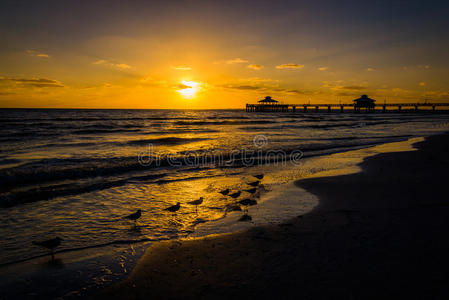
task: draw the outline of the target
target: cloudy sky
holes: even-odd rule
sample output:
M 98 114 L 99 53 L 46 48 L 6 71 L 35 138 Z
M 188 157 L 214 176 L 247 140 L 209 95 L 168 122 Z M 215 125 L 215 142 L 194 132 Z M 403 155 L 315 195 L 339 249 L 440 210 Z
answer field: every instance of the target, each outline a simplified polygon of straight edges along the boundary
M 431 100 L 449 102 L 449 1 L 330 1 L 242 1 L 94 1 L 4 1 L 0 3 L 0 107 L 141 108 L 242 108 L 246 102 L 254 102 L 267 95 L 287 103 L 320 102 L 349 102 L 357 96 L 364 94 L 383 102 Z

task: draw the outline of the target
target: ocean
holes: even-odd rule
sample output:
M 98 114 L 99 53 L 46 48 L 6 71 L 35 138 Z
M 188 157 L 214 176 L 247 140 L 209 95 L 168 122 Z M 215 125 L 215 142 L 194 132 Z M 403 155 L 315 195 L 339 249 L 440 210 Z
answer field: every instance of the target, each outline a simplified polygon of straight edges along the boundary
M 258 194 L 260 199 L 269 199 L 286 185 L 298 179 L 337 167 L 330 162 L 325 165 L 303 164 L 307 159 L 435 134 L 448 129 L 449 114 L 384 113 L 358 114 L 344 113 L 250 113 L 240 110 L 87 110 L 39 109 L 6 109 L 0 111 L 0 275 L 8 276 L 2 268 L 17 271 L 17 276 L 2 282 L 1 287 L 18 285 L 40 272 L 36 271 L 33 275 L 18 272 L 18 265 L 41 259 L 49 252 L 32 244 L 32 241 L 61 237 L 63 241 L 58 250 L 76 256 L 77 251 L 117 246 L 119 259 L 104 256 L 87 267 L 81 262 L 58 272 L 65 272 L 79 268 L 83 270 L 82 283 L 98 279 L 98 273 L 111 271 L 98 270 L 98 265 L 107 266 L 108 259 L 119 266 L 113 273 L 118 278 L 128 271 L 126 265 L 128 257 L 138 256 L 144 249 L 139 249 L 127 256 L 123 247 L 189 236 L 202 226 L 204 234 L 213 234 L 217 227 L 209 224 L 228 218 L 233 206 L 239 199 L 252 198 L 249 184 L 258 180 L 253 175 L 264 174 Z M 136 223 L 122 218 L 138 209 L 142 209 L 142 216 Z M 80 280 L 66 289 L 60 288 L 57 293 L 64 294 L 79 289 Z M 218 193 L 226 189 L 242 193 L 237 199 Z M 175 214 L 163 209 L 181 202 L 181 209 Z M 203 196 L 204 202 L 197 208 L 186 203 Z M 309 200 L 296 205 L 306 211 L 313 208 Z M 286 217 L 279 209 L 279 220 Z

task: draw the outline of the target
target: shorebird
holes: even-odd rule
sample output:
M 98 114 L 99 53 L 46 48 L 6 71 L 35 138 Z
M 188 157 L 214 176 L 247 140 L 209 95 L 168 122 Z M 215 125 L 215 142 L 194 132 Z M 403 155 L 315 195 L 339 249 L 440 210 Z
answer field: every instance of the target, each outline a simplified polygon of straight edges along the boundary
M 218 192 L 221 193 L 223 195 L 228 195 L 230 191 L 230 189 L 228 189 Z
M 228 195 L 233 198 L 234 198 L 234 199 L 239 197 L 241 193 L 241 191 L 237 191 L 239 192 L 236 192 Z
M 201 205 L 203 202 L 203 197 L 201 197 L 198 199 L 193 201 L 187 202 L 187 204 L 194 205 L 195 205 L 196 211 L 197 212 L 198 205 Z
M 260 181 L 256 181 L 254 182 L 248 183 L 248 185 L 255 187 L 259 185 L 260 183 Z
M 163 210 L 169 211 L 174 213 L 180 209 L 180 202 L 177 202 L 177 204 L 169 207 Z
M 248 206 L 252 206 L 257 204 L 257 201 L 252 199 L 247 198 L 239 201 L 237 202 L 241 204 L 241 205 Z
M 35 245 L 36 245 L 49 249 L 51 252 L 51 256 L 53 261 L 54 259 L 54 249 L 60 245 L 62 240 L 61 238 L 57 237 L 55 238 L 43 241 L 37 241 L 31 242 Z
M 264 178 L 264 174 L 260 174 L 256 175 L 254 175 L 252 176 L 258 179 L 261 180 Z
M 257 188 L 253 188 L 245 190 L 247 192 L 251 194 L 254 194 L 257 190 Z
M 225 210 L 226 212 L 237 211 L 242 211 L 241 207 L 238 205 L 234 204 L 230 204 L 228 205 L 227 205 Z
M 141 209 L 137 210 L 136 212 L 124 217 L 124 219 L 129 219 L 134 221 L 135 222 L 141 217 L 141 213 L 142 213 Z

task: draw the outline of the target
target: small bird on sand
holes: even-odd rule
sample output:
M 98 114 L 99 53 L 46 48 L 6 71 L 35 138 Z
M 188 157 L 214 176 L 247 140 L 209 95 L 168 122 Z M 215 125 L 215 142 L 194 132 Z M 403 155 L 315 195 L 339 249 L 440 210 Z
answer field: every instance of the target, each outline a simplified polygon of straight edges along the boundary
M 236 192 L 228 195 L 233 198 L 234 198 L 234 199 L 239 197 L 241 193 L 241 191 L 237 191 L 239 192 Z
M 230 204 L 228 205 L 227 205 L 225 210 L 226 212 L 237 211 L 242 211 L 241 207 L 238 205 L 234 204 Z
M 199 204 L 200 206 L 203 202 L 203 197 L 201 197 L 198 199 L 193 201 L 187 202 L 187 204 L 194 205 L 195 205 L 196 210 L 196 212 Z
M 261 180 L 264 178 L 264 174 L 260 174 L 256 175 L 254 175 L 252 176 L 258 179 Z
M 180 208 L 180 202 L 177 202 L 177 204 L 169 207 L 163 210 L 169 211 L 174 213 L 175 212 L 179 210 Z
M 254 182 L 248 183 L 248 185 L 255 187 L 259 185 L 260 183 L 260 181 L 256 181 Z
M 257 188 L 253 188 L 245 190 L 247 192 L 251 194 L 254 194 L 257 190 Z
M 136 212 L 124 217 L 125 219 L 129 219 L 135 221 L 135 222 L 141 217 L 141 213 L 142 213 L 141 209 L 137 210 Z
M 218 192 L 221 193 L 223 195 L 228 195 L 230 191 L 230 189 L 228 189 Z
M 51 256 L 53 261 L 54 259 L 54 249 L 60 245 L 63 240 L 63 239 L 62 239 L 58 237 L 55 238 L 43 241 L 37 241 L 31 242 L 35 245 L 36 245 L 49 249 L 51 252 Z
M 242 200 L 241 200 L 237 203 L 241 203 L 239 204 L 246 206 L 250 206 L 257 205 L 257 201 L 252 199 L 247 198 Z

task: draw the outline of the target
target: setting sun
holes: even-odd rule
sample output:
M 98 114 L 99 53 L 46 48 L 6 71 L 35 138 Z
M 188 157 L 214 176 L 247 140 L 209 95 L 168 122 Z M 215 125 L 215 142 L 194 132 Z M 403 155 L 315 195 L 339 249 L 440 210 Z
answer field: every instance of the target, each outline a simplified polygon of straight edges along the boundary
M 184 98 L 193 98 L 199 89 L 199 83 L 192 81 L 187 81 L 183 80 L 181 85 L 180 86 L 181 89 L 177 90 L 177 92 L 181 94 Z

